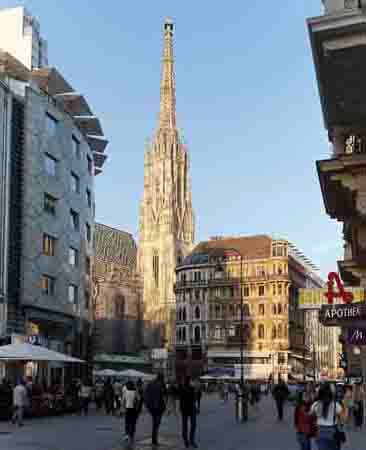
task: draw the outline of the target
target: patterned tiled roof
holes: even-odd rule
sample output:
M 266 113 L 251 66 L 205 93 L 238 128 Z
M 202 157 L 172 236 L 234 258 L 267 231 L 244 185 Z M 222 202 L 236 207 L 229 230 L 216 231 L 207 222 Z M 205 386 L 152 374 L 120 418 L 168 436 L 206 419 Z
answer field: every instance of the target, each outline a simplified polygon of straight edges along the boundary
M 96 259 L 108 263 L 113 263 L 130 267 L 132 269 L 136 269 L 137 248 L 136 243 L 133 237 L 130 233 L 97 223 L 95 224 L 94 241 L 94 250 Z
M 255 236 L 239 237 L 234 237 L 214 239 L 208 241 L 204 241 L 198 244 L 193 250 L 192 254 L 208 254 L 212 255 L 224 251 L 229 251 L 235 249 L 241 254 L 244 259 L 260 259 L 269 258 L 271 255 L 271 248 L 272 238 L 266 235 L 253 235 Z

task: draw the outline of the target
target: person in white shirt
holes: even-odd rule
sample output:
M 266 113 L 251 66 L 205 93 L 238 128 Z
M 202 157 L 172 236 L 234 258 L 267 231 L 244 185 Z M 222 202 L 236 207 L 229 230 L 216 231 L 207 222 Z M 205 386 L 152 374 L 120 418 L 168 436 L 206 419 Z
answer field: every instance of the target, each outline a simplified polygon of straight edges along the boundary
M 123 390 L 122 405 L 125 411 L 125 431 L 127 436 L 130 441 L 133 441 L 134 439 L 136 428 L 136 424 L 138 416 L 139 396 L 134 384 L 131 380 L 126 384 L 126 388 Z
M 19 380 L 16 386 L 13 391 L 13 403 L 14 411 L 12 419 L 12 422 L 17 424 L 18 426 L 22 426 L 23 424 L 24 410 L 27 404 L 27 392 L 26 388 L 24 384 L 24 380 Z
M 93 388 L 92 387 L 92 383 L 89 381 L 85 382 L 87 383 L 82 383 L 80 387 L 79 395 L 80 399 L 80 416 L 84 411 L 84 415 L 87 416 L 89 411 L 89 404 L 91 400 L 92 392 Z
M 340 423 L 343 419 L 343 408 L 336 400 L 331 388 L 329 384 L 325 384 L 320 387 L 317 401 L 311 406 L 311 414 L 315 416 L 318 429 L 318 435 L 316 439 L 318 448 L 318 450 L 338 450 L 338 445 L 335 438 L 336 425 Z

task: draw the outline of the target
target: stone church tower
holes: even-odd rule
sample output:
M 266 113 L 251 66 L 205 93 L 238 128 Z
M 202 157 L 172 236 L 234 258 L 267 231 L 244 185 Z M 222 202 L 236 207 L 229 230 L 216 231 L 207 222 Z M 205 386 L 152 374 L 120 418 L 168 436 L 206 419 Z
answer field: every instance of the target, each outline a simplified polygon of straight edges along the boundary
M 154 335 L 146 334 L 146 345 L 151 346 L 159 346 L 170 341 L 173 331 L 172 327 L 175 304 L 174 286 L 176 264 L 189 253 L 193 246 L 195 226 L 192 204 L 189 170 L 189 158 L 188 153 L 180 138 L 176 123 L 176 101 L 173 47 L 173 22 L 167 18 L 164 24 L 164 44 L 160 93 L 160 110 L 158 127 L 155 136 L 146 148 L 144 164 L 144 191 L 140 209 L 139 262 L 139 270 L 143 280 L 143 296 L 145 327 L 147 331 L 155 331 Z

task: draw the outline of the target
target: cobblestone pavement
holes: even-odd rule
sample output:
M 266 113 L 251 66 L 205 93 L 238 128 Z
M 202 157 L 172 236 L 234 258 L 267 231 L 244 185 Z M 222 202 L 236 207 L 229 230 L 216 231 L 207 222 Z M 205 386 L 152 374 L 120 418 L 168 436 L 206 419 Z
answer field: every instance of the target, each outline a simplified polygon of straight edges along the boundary
M 284 423 L 277 423 L 273 402 L 270 398 L 264 398 L 258 407 L 250 409 L 250 416 L 247 424 L 239 424 L 235 421 L 233 402 L 225 403 L 212 396 L 203 400 L 202 412 L 198 420 L 197 441 L 201 450 L 297 450 L 292 418 L 293 414 L 293 408 L 287 406 Z M 6 423 L 0 423 L 0 450 L 125 450 L 122 431 L 123 423 L 119 418 L 107 416 L 93 412 L 87 417 L 69 416 L 30 420 L 25 422 L 25 426 L 19 429 Z M 161 450 L 180 450 L 184 449 L 180 435 L 180 420 L 172 415 L 163 419 L 160 436 Z M 138 422 L 135 450 L 151 450 L 150 430 L 151 425 L 149 416 L 145 413 Z M 349 435 L 349 443 L 344 448 L 350 450 L 361 450 L 366 448 L 366 431 L 356 433 L 352 431 Z

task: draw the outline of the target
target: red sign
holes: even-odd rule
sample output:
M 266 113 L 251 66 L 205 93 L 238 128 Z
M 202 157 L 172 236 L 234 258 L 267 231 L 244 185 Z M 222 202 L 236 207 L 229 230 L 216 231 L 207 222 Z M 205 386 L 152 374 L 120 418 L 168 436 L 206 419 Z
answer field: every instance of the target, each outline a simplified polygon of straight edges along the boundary
M 346 291 L 345 290 L 343 285 L 338 274 L 334 272 L 330 272 L 328 275 L 328 280 L 327 284 L 328 290 L 324 295 L 328 298 L 328 304 L 334 304 L 334 298 L 342 298 L 343 303 L 350 304 L 353 300 L 353 296 L 352 292 Z M 335 282 L 338 290 L 336 292 L 334 289 L 334 282 Z

